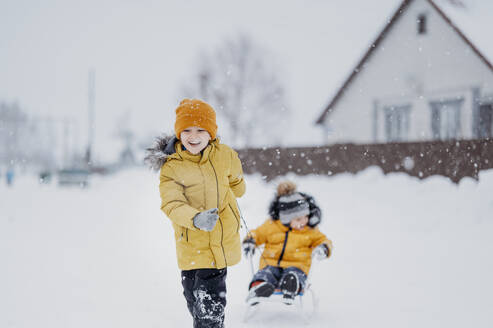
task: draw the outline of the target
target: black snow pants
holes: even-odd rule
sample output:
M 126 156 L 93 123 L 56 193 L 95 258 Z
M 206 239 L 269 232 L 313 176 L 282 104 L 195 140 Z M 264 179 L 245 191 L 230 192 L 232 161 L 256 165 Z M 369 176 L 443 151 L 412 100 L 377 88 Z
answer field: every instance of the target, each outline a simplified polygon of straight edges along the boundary
M 184 290 L 184 295 L 187 302 L 187 307 L 193 318 L 193 328 L 224 328 L 224 311 L 226 304 L 226 282 L 227 268 L 222 269 L 205 269 L 183 270 L 181 274 L 182 278 L 182 283 Z

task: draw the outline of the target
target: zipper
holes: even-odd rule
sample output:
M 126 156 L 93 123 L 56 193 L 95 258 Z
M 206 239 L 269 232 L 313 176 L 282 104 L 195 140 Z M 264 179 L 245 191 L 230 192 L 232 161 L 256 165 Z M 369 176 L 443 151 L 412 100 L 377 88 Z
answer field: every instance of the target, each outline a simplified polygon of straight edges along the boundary
M 197 163 L 197 165 L 201 174 L 203 182 L 204 187 L 206 183 L 206 180 L 204 174 L 200 165 L 200 163 Z M 206 201 L 207 197 L 206 192 L 206 188 L 204 188 L 204 206 L 206 205 Z
M 232 207 L 231 204 L 228 204 L 228 205 L 233 213 L 235 218 L 236 218 L 237 222 L 237 233 L 240 229 L 240 221 Z
M 217 174 L 214 166 L 209 157 L 209 161 L 214 172 L 216 181 L 216 189 L 217 197 L 216 196 L 217 203 L 217 207 L 219 211 L 219 190 Z M 219 216 L 219 221 L 221 225 L 221 247 L 222 249 L 225 262 L 226 267 L 227 265 L 227 261 L 223 244 L 223 237 L 224 233 L 223 224 L 221 219 Z
M 285 237 L 285 238 L 282 250 L 278 261 L 278 264 L 279 266 L 282 259 L 285 252 L 286 245 L 288 240 L 288 235 L 291 230 L 291 226 L 287 232 L 286 230 Z
M 214 172 L 216 181 L 216 186 L 217 198 L 216 196 L 217 203 L 217 207 L 219 210 L 219 198 L 218 181 L 217 174 L 215 168 L 212 163 L 210 159 L 209 160 L 209 161 Z

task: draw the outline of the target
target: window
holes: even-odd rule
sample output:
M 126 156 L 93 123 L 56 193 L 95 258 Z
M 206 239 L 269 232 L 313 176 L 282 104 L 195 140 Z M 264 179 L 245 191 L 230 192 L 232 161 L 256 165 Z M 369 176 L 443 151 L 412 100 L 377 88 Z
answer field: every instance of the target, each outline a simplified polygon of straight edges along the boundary
M 433 138 L 437 140 L 441 140 L 456 139 L 460 137 L 460 110 L 464 99 L 454 99 L 452 100 L 430 102 L 431 108 L 431 125 Z
M 478 131 L 479 133 L 478 137 L 481 138 L 492 138 L 493 136 L 493 104 L 481 104 L 479 108 L 479 127 Z
M 408 139 L 409 127 L 409 114 L 411 106 L 409 105 L 405 105 L 403 106 L 396 106 L 384 107 L 385 130 L 387 141 L 395 142 L 396 141 L 405 141 Z
M 420 14 L 417 19 L 417 30 L 419 35 L 426 34 L 427 30 L 427 18 L 425 14 Z

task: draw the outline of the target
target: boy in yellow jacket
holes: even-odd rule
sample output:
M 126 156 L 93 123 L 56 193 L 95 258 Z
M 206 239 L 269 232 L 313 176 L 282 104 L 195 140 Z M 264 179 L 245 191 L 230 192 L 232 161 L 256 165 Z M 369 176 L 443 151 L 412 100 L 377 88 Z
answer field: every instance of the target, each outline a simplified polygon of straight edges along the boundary
M 216 136 L 217 128 L 215 111 L 209 104 L 197 99 L 184 99 L 176 109 L 175 136 L 158 139 L 154 148 L 148 149 L 147 162 L 155 169 L 160 171 L 160 182 L 161 208 L 171 221 L 174 229 L 178 265 L 181 270 L 183 288 L 187 306 L 193 318 L 194 327 L 224 327 L 224 309 L 226 305 L 226 281 L 227 267 L 238 263 L 241 258 L 241 245 L 239 233 L 240 225 L 240 215 L 236 199 L 244 194 L 245 188 L 241 163 L 236 152 L 228 146 L 221 144 Z
M 316 226 L 320 223 L 321 213 L 313 198 L 306 194 L 296 191 L 296 186 L 290 182 L 283 182 L 278 187 L 277 196 L 271 204 L 269 212 L 272 217 L 249 234 L 243 242 L 243 248 L 246 255 L 253 254 L 256 246 L 266 244 L 260 259 L 259 271 L 255 273 L 249 287 L 249 299 L 256 297 L 270 297 L 276 288 L 280 289 L 283 295 L 283 299 L 288 303 L 293 300 L 298 293 L 304 289 L 313 256 L 319 259 L 329 258 L 332 251 L 332 243 Z

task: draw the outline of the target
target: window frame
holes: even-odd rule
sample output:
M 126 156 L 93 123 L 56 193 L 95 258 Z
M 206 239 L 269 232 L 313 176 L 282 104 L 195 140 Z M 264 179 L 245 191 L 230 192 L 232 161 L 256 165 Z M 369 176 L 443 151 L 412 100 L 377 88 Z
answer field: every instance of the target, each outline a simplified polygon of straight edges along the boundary
M 428 21 L 426 13 L 420 13 L 416 21 L 417 23 L 417 34 L 420 35 L 426 35 L 428 32 Z
M 412 106 L 411 104 L 404 104 L 398 105 L 383 106 L 382 110 L 383 116 L 383 120 L 385 137 L 387 142 L 403 142 L 409 140 L 410 120 L 410 114 Z
M 461 115 L 464 102 L 464 97 L 456 98 L 442 100 L 432 101 L 429 102 L 431 119 L 431 132 L 433 140 L 451 140 L 458 139 L 463 135 L 461 134 L 462 128 Z
M 478 138 L 493 138 L 493 102 L 491 103 L 481 103 L 478 108 L 479 111 L 478 116 L 478 125 L 477 130 Z M 489 122 L 484 122 L 485 118 L 483 116 L 488 116 L 486 120 Z M 488 114 L 482 114 L 488 111 Z

